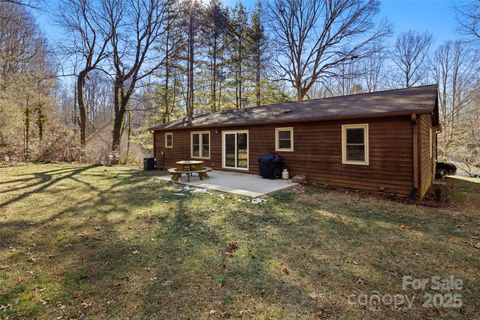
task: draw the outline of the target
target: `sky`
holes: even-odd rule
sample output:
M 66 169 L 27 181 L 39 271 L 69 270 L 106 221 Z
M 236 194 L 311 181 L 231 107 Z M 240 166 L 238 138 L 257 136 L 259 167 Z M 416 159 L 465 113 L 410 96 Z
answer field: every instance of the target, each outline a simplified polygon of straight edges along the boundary
M 377 17 L 378 21 L 386 18 L 393 26 L 395 34 L 410 30 L 421 31 L 419 32 L 427 31 L 433 34 L 435 42 L 434 47 L 446 41 L 457 39 L 459 36 L 456 30 L 455 11 L 453 7 L 456 2 L 451 0 L 380 0 L 380 11 Z M 247 7 L 251 7 L 255 5 L 256 0 L 240 1 Z M 224 3 L 230 6 L 234 6 L 237 0 L 224 0 Z
M 434 36 L 435 41 L 437 45 L 445 41 L 457 38 L 456 29 L 455 13 L 453 7 L 453 1 L 449 0 L 382 0 L 381 7 L 377 19 L 387 18 L 389 22 L 393 25 L 395 33 L 411 30 L 431 32 Z M 51 15 L 55 6 L 55 0 L 45 1 L 46 7 L 42 11 L 35 14 L 41 27 L 45 32 L 50 40 L 57 40 L 62 33 L 55 24 Z M 246 7 L 251 7 L 255 4 L 256 0 L 241 1 Z M 229 6 L 233 6 L 238 0 L 224 0 L 224 3 Z
M 451 0 L 382 0 L 380 10 L 377 19 L 381 20 L 385 18 L 391 23 L 394 29 L 394 35 L 391 39 L 392 42 L 396 34 L 410 30 L 421 31 L 419 32 L 427 31 L 433 34 L 434 40 L 434 48 L 446 41 L 457 39 L 460 37 L 456 29 L 455 12 L 453 6 L 455 2 Z M 65 36 L 55 23 L 52 14 L 55 10 L 55 6 L 56 0 L 47 0 L 43 9 L 39 12 L 34 13 L 40 26 L 47 36 L 52 45 Z M 257 0 L 245 0 L 240 2 L 244 4 L 247 8 L 252 8 Z M 233 6 L 239 0 L 223 0 L 227 6 Z

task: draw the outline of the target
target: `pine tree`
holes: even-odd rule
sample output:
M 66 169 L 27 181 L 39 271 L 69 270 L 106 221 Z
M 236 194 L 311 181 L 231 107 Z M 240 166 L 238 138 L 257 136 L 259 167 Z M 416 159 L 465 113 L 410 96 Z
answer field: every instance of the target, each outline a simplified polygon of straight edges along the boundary
M 220 92 L 219 87 L 221 87 L 223 79 L 222 76 L 222 70 L 224 66 L 225 36 L 228 25 L 228 13 L 219 0 L 212 0 L 207 8 L 203 23 L 203 39 L 205 39 L 207 67 L 209 80 L 209 100 L 210 110 L 214 112 L 220 109 Z
M 261 95 L 262 91 L 262 77 L 266 66 L 267 54 L 267 39 L 263 22 L 263 17 L 262 4 L 261 0 L 258 0 L 254 9 L 251 14 L 251 23 L 248 34 L 248 50 L 249 52 L 254 81 L 255 105 L 258 106 L 262 104 L 262 99 Z
M 180 52 L 184 43 L 179 22 L 179 13 L 181 9 L 181 3 L 178 1 L 170 1 L 166 9 L 167 13 L 165 32 L 165 35 L 161 42 L 160 46 L 157 50 L 163 51 L 165 55 L 165 62 L 160 74 L 159 77 L 163 83 L 163 86 L 157 86 L 155 94 L 156 96 L 156 112 L 160 119 L 161 123 L 165 123 L 170 122 L 172 113 L 176 106 L 177 84 L 178 80 L 176 75 L 180 72 L 179 68 Z
M 245 7 L 241 3 L 237 3 L 233 11 L 228 30 L 230 58 L 229 60 L 231 77 L 233 78 L 233 85 L 235 89 L 235 100 L 234 104 L 237 109 L 241 109 L 244 90 L 245 71 L 247 63 L 247 44 L 248 22 L 248 15 Z

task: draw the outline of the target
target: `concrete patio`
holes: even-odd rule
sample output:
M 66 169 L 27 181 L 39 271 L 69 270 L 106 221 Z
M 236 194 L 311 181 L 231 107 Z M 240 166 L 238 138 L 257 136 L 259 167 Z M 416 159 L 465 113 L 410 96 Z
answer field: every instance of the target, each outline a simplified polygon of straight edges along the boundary
M 296 185 L 296 184 L 289 180 L 274 179 L 276 180 L 264 179 L 259 176 L 251 174 L 217 171 L 213 171 L 209 173 L 209 179 L 204 180 L 200 180 L 196 174 L 187 181 L 187 178 L 184 174 L 179 182 L 180 183 L 191 186 L 230 193 L 245 196 L 254 197 L 258 197 Z M 167 181 L 171 181 L 171 175 L 165 175 L 158 178 Z

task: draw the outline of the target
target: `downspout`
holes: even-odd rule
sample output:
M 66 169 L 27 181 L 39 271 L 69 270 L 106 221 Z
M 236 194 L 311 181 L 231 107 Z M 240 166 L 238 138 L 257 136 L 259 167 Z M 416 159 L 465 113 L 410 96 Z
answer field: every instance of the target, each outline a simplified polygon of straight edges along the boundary
M 418 162 L 419 158 L 418 149 L 418 123 L 417 116 L 416 112 L 411 114 L 411 119 L 413 126 L 412 144 L 413 148 L 413 187 L 411 192 L 411 196 L 413 200 L 416 200 L 418 195 L 419 187 L 419 169 Z

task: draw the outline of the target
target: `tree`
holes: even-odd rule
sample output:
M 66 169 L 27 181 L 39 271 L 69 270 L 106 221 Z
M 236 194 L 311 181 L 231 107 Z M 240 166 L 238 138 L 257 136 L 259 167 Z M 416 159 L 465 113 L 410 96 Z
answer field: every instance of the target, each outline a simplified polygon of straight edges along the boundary
M 468 103 L 465 108 L 466 110 L 460 118 L 457 130 L 455 132 L 455 138 L 451 143 L 450 147 L 451 151 L 450 159 L 457 161 L 458 167 L 471 176 L 478 172 L 480 165 L 480 87 L 476 85 L 470 92 L 470 98 Z
M 277 57 L 276 64 L 279 69 L 279 79 L 289 82 L 296 91 L 296 99 L 301 102 L 315 83 L 335 74 L 335 67 L 342 63 L 359 59 L 367 55 L 368 45 L 382 38 L 389 33 L 389 27 L 383 22 L 376 29 L 373 20 L 379 9 L 379 4 L 377 0 L 358 1 L 341 0 L 337 1 L 319 0 L 275 0 L 270 6 L 270 27 L 272 36 L 275 40 Z
M 366 57 L 359 62 L 360 66 L 359 67 L 361 71 L 361 77 L 365 86 L 366 92 L 374 92 L 379 90 L 386 85 L 384 79 L 386 77 L 385 72 L 385 63 L 387 56 L 385 48 L 379 45 L 374 45 L 371 49 L 371 54 Z
M 436 49 L 433 58 L 432 67 L 434 80 L 439 84 L 439 102 L 440 116 L 443 127 L 440 143 L 440 150 L 443 156 L 447 157 L 449 153 L 449 146 L 456 138 L 456 133 L 459 128 L 460 122 L 472 100 L 473 89 L 477 84 L 476 72 L 479 65 L 474 52 L 469 46 L 459 41 L 449 41 Z
M 223 81 L 222 72 L 224 65 L 223 61 L 225 52 L 225 40 L 229 19 L 227 10 L 224 8 L 219 0 L 211 0 L 206 10 L 202 29 L 206 47 L 206 57 L 208 65 L 210 86 L 209 85 L 210 95 L 210 110 L 214 112 L 220 109 L 220 104 L 219 87 L 221 87 L 221 82 Z
M 64 48 L 64 54 L 75 59 L 75 65 L 78 69 L 76 72 L 76 96 L 79 114 L 80 143 L 84 148 L 86 139 L 88 122 L 88 112 L 84 97 L 85 84 L 91 71 L 99 68 L 101 64 L 109 54 L 108 49 L 108 45 L 111 38 L 111 31 L 101 32 L 109 29 L 102 25 L 101 12 L 101 8 L 96 0 L 62 0 L 59 5 L 58 12 L 58 21 L 71 36 L 70 41 Z
M 267 37 L 265 33 L 265 29 L 263 23 L 264 17 L 262 4 L 261 0 L 258 0 L 254 9 L 251 15 L 251 25 L 249 29 L 249 52 L 251 57 L 255 83 L 255 102 L 256 106 L 260 106 L 262 103 L 261 95 L 262 91 L 262 74 L 264 71 L 267 61 Z
M 426 32 L 422 34 L 414 31 L 410 31 L 399 34 L 392 50 L 392 60 L 399 70 L 399 77 L 398 82 L 403 86 L 408 88 L 416 85 L 426 79 L 428 75 L 427 70 L 428 65 L 427 62 L 429 52 L 432 42 L 432 35 Z
M 138 82 L 148 77 L 161 67 L 165 60 L 165 56 L 159 56 L 153 48 L 165 33 L 164 23 L 167 16 L 168 1 L 156 0 L 103 0 L 101 13 L 106 25 L 104 38 L 109 37 L 111 54 L 109 56 L 110 68 L 109 72 L 113 80 L 113 89 L 114 125 L 112 137 L 112 151 L 118 152 L 128 104 L 134 92 Z
M 112 85 L 111 79 L 100 70 L 94 70 L 90 72 L 84 86 L 84 98 L 87 111 L 87 115 L 88 122 L 87 133 L 89 134 L 100 128 L 102 126 L 108 121 L 112 119 L 113 113 L 113 97 L 111 89 Z
M 34 137 L 40 142 L 44 137 L 44 129 L 49 116 L 54 114 L 52 107 L 52 98 L 56 85 L 55 74 L 48 44 L 44 36 L 40 32 L 32 16 L 25 7 L 12 4 L 0 3 L 0 69 L 0 153 L 4 154 L 19 155 L 23 153 L 24 159 L 29 159 L 31 142 Z M 36 123 L 36 127 L 31 124 Z M 23 148 L 19 147 L 23 144 Z
M 161 40 L 157 50 L 164 52 L 165 56 L 164 62 L 159 71 L 164 73 L 156 75 L 164 82 L 163 86 L 157 86 L 152 94 L 156 97 L 156 105 L 154 117 L 162 123 L 166 123 L 170 121 L 171 114 L 175 105 L 175 97 L 177 93 L 177 80 L 179 72 L 180 50 L 184 43 L 178 15 L 181 9 L 181 3 L 178 1 L 172 1 L 166 4 L 165 31 L 164 37 Z
M 460 29 L 465 35 L 470 36 L 473 40 L 480 41 L 480 0 L 472 0 L 460 6 L 456 6 L 457 16 L 457 21 L 460 27 Z
M 237 109 L 242 108 L 243 99 L 245 75 L 245 70 L 248 59 L 247 55 L 248 17 L 245 7 L 241 3 L 237 3 L 232 13 L 229 25 L 228 33 L 229 37 L 229 45 L 230 57 L 229 62 L 235 90 L 235 100 L 234 104 Z

